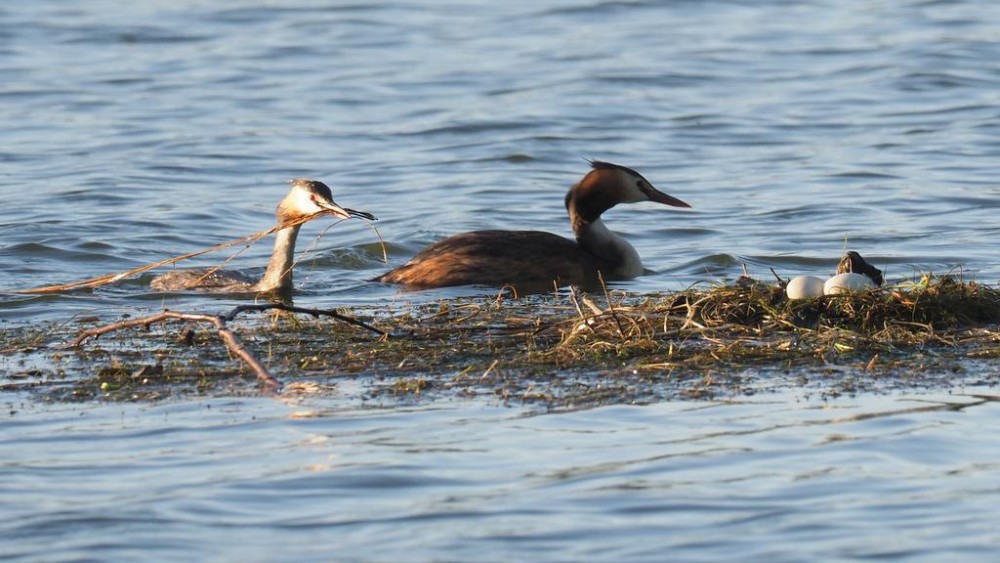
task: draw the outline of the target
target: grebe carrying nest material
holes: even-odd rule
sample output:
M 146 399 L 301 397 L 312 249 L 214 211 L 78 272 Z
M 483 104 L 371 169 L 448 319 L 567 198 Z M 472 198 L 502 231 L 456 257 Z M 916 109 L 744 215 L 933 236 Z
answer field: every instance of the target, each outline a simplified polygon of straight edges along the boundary
M 151 289 L 158 291 L 173 291 L 194 290 L 217 292 L 245 293 L 290 292 L 293 286 L 292 279 L 295 243 L 301 224 L 296 222 L 316 214 L 325 213 L 344 219 L 355 218 L 374 220 L 374 216 L 369 213 L 342 207 L 333 202 L 331 189 L 322 182 L 299 178 L 290 181 L 292 188 L 285 198 L 278 205 L 276 215 L 279 226 L 288 225 L 277 232 L 274 249 L 266 270 L 261 280 L 254 280 L 242 273 L 228 270 L 180 270 L 167 273 L 153 279 L 150 284 Z
M 644 273 L 641 260 L 636 250 L 625 240 L 608 229 L 601 220 L 602 213 L 618 204 L 650 201 L 677 207 L 691 207 L 687 203 L 657 190 L 639 173 L 629 168 L 601 161 L 591 161 L 592 168 L 566 195 L 565 202 L 576 241 L 546 232 L 490 230 L 469 232 L 449 237 L 426 248 L 405 264 L 374 279 L 381 282 L 402 284 L 417 288 L 427 288 L 473 284 L 497 286 L 512 285 L 519 288 L 551 288 L 553 284 L 594 284 L 601 277 L 606 281 L 631 279 Z

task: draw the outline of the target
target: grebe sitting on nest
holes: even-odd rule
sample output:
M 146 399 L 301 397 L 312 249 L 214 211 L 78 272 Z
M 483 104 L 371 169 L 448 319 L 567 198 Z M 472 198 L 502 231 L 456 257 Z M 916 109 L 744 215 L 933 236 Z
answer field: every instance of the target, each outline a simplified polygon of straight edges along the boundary
M 292 271 L 294 263 L 294 248 L 301 225 L 292 223 L 318 213 L 325 213 L 345 219 L 354 217 L 369 220 L 375 219 L 372 214 L 341 207 L 333 201 L 331 189 L 322 182 L 299 178 L 290 181 L 292 188 L 285 198 L 279 203 L 276 213 L 278 225 L 291 225 L 277 231 L 273 253 L 263 277 L 256 281 L 239 272 L 224 270 L 180 270 L 167 273 L 153 279 L 150 284 L 151 289 L 158 291 L 177 291 L 194 289 L 204 291 L 242 293 L 263 293 L 270 292 L 289 293 L 292 289 Z
M 591 161 L 592 168 L 566 195 L 565 202 L 575 236 L 575 241 L 546 232 L 489 230 L 464 233 L 447 238 L 426 248 L 404 265 L 378 277 L 377 281 L 426 288 L 474 284 L 497 286 L 512 285 L 520 289 L 550 289 L 553 283 L 590 285 L 598 281 L 598 271 L 605 281 L 630 279 L 643 274 L 642 263 L 636 250 L 625 240 L 608 229 L 601 220 L 602 213 L 618 204 L 648 201 L 679 207 L 691 207 L 687 203 L 657 190 L 637 172 L 629 168 L 601 161 Z

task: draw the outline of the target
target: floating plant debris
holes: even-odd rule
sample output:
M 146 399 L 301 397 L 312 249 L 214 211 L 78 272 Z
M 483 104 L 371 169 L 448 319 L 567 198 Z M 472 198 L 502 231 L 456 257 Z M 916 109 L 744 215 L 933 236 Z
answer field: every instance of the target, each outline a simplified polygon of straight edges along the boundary
M 758 282 L 648 295 L 621 293 L 583 294 L 573 291 L 517 298 L 443 300 L 432 305 L 343 308 L 336 316 L 317 316 L 308 308 L 272 312 L 268 317 L 219 315 L 250 355 L 287 389 L 340 393 L 340 384 L 350 381 L 358 400 L 386 403 L 489 396 L 503 402 L 533 403 L 553 408 L 698 397 L 729 397 L 800 386 L 804 392 L 832 394 L 1000 382 L 1000 375 L 990 362 L 1000 356 L 1000 291 L 995 287 L 948 277 L 925 276 L 910 282 L 857 293 L 789 301 L 782 287 Z M 53 400 L 154 400 L 184 394 L 262 394 L 261 375 L 222 344 L 210 324 L 164 323 L 160 314 L 154 323 L 131 318 L 126 325 L 89 328 L 89 335 L 101 330 L 99 340 L 81 339 L 76 347 L 69 347 L 81 333 L 70 326 L 0 332 L 5 357 L 0 383 L 7 390 L 30 390 Z

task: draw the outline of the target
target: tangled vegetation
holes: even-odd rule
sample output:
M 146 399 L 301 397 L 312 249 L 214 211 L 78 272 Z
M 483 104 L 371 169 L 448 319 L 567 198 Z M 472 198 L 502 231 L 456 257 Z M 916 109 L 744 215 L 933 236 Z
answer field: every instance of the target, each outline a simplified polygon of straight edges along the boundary
M 735 396 L 791 387 L 827 395 L 856 392 L 998 383 L 1000 375 L 989 361 L 1000 356 L 1000 292 L 997 288 L 947 277 L 925 277 L 914 282 L 853 294 L 789 301 L 781 287 L 745 279 L 734 285 L 656 295 L 635 295 L 617 292 L 583 295 L 574 291 L 517 298 L 451 300 L 402 310 L 375 307 L 339 310 L 339 317 L 310 315 L 308 310 L 266 312 L 267 318 L 225 315 L 226 330 L 238 335 L 247 352 L 282 383 L 280 394 L 341 393 L 348 387 L 362 400 L 376 403 L 491 396 L 501 401 L 529 402 L 557 408 L 610 403 L 645 402 L 681 397 Z M 67 347 L 77 334 L 13 331 L 3 334 L 5 363 L 0 367 L 6 389 L 34 389 L 56 400 L 152 400 L 182 394 L 228 395 L 263 392 L 245 358 L 220 343 L 217 324 L 167 324 L 161 315 L 91 330 L 105 335 L 96 341 L 81 337 L 75 347 Z M 238 312 L 264 312 L 247 306 Z

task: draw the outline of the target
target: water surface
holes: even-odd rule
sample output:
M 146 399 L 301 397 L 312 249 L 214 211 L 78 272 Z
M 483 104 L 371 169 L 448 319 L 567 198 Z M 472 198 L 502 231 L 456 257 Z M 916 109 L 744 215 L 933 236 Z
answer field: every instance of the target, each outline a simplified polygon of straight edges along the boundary
M 827 402 L 789 394 L 734 402 L 673 402 L 644 407 L 616 406 L 548 416 L 461 402 L 422 408 L 358 409 L 345 399 L 311 399 L 291 405 L 264 399 L 216 400 L 156 406 L 96 405 L 13 407 L 0 446 L 8 453 L 1 467 L 5 517 L 0 528 L 8 556 L 56 560 L 150 558 L 180 560 L 512 560 L 801 560 L 873 558 L 939 560 L 961 556 L 988 561 L 1000 546 L 994 525 L 997 515 L 998 404 L 963 395 L 914 395 Z
M 976 0 L 802 1 L 318 2 L 87 1 L 11 2 L 0 7 L 0 272 L 0 326 L 14 328 L 87 316 L 109 320 L 159 309 L 225 310 L 232 298 L 151 294 L 147 275 L 95 291 L 31 297 L 5 292 L 108 274 L 268 229 L 288 179 L 302 176 L 325 180 L 343 205 L 377 213 L 390 258 L 385 265 L 376 235 L 363 224 L 316 222 L 303 230 L 296 302 L 305 306 L 376 305 L 495 293 L 478 288 L 407 294 L 367 280 L 449 233 L 482 228 L 540 229 L 570 234 L 561 197 L 594 157 L 636 168 L 661 189 L 694 205 L 690 212 L 644 204 L 611 210 L 606 221 L 635 245 L 653 274 L 617 287 L 653 293 L 734 279 L 746 267 L 757 276 L 831 273 L 844 248 L 860 251 L 896 281 L 930 270 L 995 283 L 1000 279 L 997 164 L 1000 155 L 1000 4 Z M 375 406 L 358 400 L 366 384 L 344 380 L 333 395 L 292 406 L 270 399 L 186 400 L 152 405 L 46 404 L 20 393 L 5 393 L 0 472 L 3 494 L 0 554 L 31 560 L 125 559 L 377 560 L 398 559 L 663 560 L 862 558 L 987 559 L 997 548 L 997 403 L 956 410 L 907 411 L 964 389 L 935 388 L 936 396 L 865 395 L 827 403 L 800 388 L 735 403 L 681 401 L 547 414 L 484 402 Z M 265 241 L 236 257 L 233 266 L 260 272 L 270 251 Z M 23 368 L 0 358 L 0 378 Z M 215 265 L 226 253 L 192 263 Z
M 607 222 L 633 242 L 654 274 L 622 286 L 633 291 L 660 291 L 734 278 L 745 262 L 756 275 L 830 272 L 845 246 L 860 251 L 898 280 L 918 273 L 955 271 L 992 283 L 998 277 L 995 163 L 1000 152 L 1000 47 L 995 39 L 1000 8 L 984 2 L 616 2 L 371 4 L 146 2 L 125 8 L 113 2 L 65 2 L 10 5 L 0 12 L 4 38 L 0 62 L 7 80 L 0 86 L 5 205 L 0 212 L 0 261 L 6 289 L 70 282 L 189 252 L 267 228 L 289 177 L 306 176 L 326 180 L 342 203 L 377 213 L 393 266 L 448 233 L 481 228 L 541 229 L 570 234 L 561 196 L 587 170 L 586 158 L 606 159 L 638 169 L 658 187 L 695 205 L 690 213 L 647 204 L 612 210 Z M 339 224 L 301 256 L 301 301 L 329 305 L 392 299 L 396 290 L 366 281 L 386 269 L 375 235 L 361 224 Z M 64 316 L 75 311 L 164 305 L 162 296 L 144 294 L 145 278 L 116 290 L 46 299 L 4 296 L 0 313 L 6 320 Z M 270 250 L 266 241 L 237 258 L 238 268 L 261 268 Z M 306 228 L 303 247 L 327 225 Z M 169 297 L 165 305 L 188 304 L 187 298 Z M 225 254 L 203 258 L 201 264 L 216 264 Z

